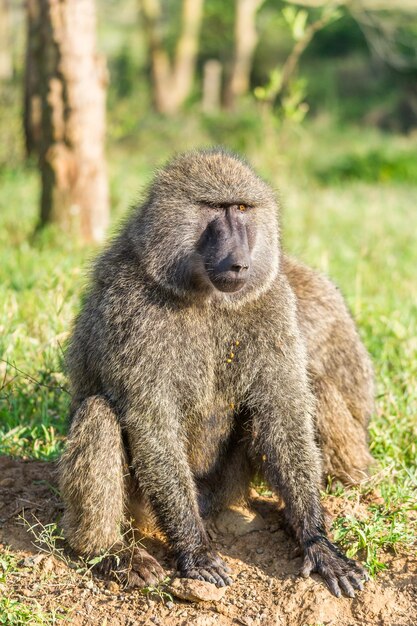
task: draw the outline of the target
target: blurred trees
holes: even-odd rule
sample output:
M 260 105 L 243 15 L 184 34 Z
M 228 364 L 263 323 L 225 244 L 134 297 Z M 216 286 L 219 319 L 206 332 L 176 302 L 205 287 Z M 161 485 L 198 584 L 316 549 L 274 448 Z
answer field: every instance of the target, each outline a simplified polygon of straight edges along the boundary
M 172 32 L 172 24 L 176 21 L 175 4 L 166 0 L 139 0 L 152 77 L 152 99 L 157 112 L 168 115 L 173 115 L 179 111 L 191 94 L 195 79 L 195 72 L 199 50 L 200 34 L 203 17 L 203 0 L 181 0 L 181 13 L 175 35 L 170 39 Z M 233 109 L 241 97 L 248 93 L 254 52 L 257 44 L 256 14 L 265 0 L 235 0 L 233 18 L 233 35 L 226 38 L 232 45 L 226 52 L 226 59 L 220 60 L 216 42 L 219 32 L 213 32 L 212 28 L 228 28 L 223 14 L 229 17 L 229 7 L 225 7 L 223 2 L 207 0 L 208 12 L 211 22 L 210 34 L 206 28 L 205 39 L 217 59 L 206 52 L 202 55 L 205 59 L 203 74 L 203 110 L 215 110 L 221 99 L 226 108 Z M 225 75 L 224 94 L 220 97 L 222 73 Z M 224 60 L 227 65 L 227 72 L 222 72 Z
M 407 11 L 417 11 L 417 5 L 407 0 L 307 0 L 237 0 L 227 3 L 219 0 L 164 0 L 102 0 L 106 34 L 111 32 L 111 20 L 120 16 L 120 23 L 126 25 L 123 11 L 140 7 L 141 27 L 135 36 L 136 45 L 128 41 L 134 25 L 129 24 L 128 38 L 123 39 L 118 52 L 110 51 L 113 71 L 112 103 L 135 94 L 144 102 L 150 94 L 155 112 L 169 116 L 176 115 L 188 104 L 192 108 L 198 98 L 201 102 L 200 110 L 214 113 L 222 106 L 227 109 L 248 110 L 250 98 L 240 107 L 243 96 L 248 95 L 267 103 L 276 111 L 296 110 L 307 92 L 297 77 L 300 63 L 304 68 L 338 55 L 342 46 L 347 54 L 359 51 L 364 56 L 369 55 L 365 43 L 397 67 L 413 63 L 413 49 L 405 55 L 404 46 L 407 33 L 409 43 L 416 31 L 399 32 L 399 16 L 405 16 Z M 26 134 L 29 151 L 38 134 L 38 103 L 35 55 L 28 46 L 26 93 Z M 329 28 L 330 35 L 321 36 L 321 30 L 333 22 L 336 15 L 343 18 L 338 32 Z M 309 77 L 317 95 L 324 76 L 320 72 Z M 35 5 L 41 0 L 27 0 L 28 8 Z M 151 80 L 147 81 L 146 62 L 150 69 Z M 114 12 L 109 21 L 107 12 L 109 8 Z M 36 42 L 36 37 L 29 36 L 29 40 Z M 398 40 L 398 50 L 393 47 Z M 298 114 L 293 119 L 302 119 Z
M 180 17 L 176 13 L 177 3 L 170 0 L 139 0 L 152 77 L 152 97 L 155 109 L 159 113 L 170 115 L 177 114 L 189 97 L 194 83 L 197 58 L 201 60 L 199 66 L 202 70 L 202 109 L 207 112 L 215 112 L 221 103 L 225 109 L 237 109 L 240 99 L 252 91 L 251 77 L 258 39 L 257 15 L 263 5 L 268 4 L 270 13 L 273 5 L 265 0 L 235 0 L 233 6 L 217 0 L 207 0 L 203 16 L 203 0 L 182 0 Z M 312 14 L 306 9 L 295 9 L 282 0 L 280 12 L 274 5 L 275 14 L 282 13 L 292 32 L 294 44 L 287 57 L 273 60 L 272 71 L 263 87 L 257 87 L 256 96 L 273 106 L 288 90 L 300 58 L 317 32 L 340 15 L 336 8 L 342 0 L 332 3 L 322 0 L 312 0 L 315 9 Z M 200 34 L 203 18 L 208 20 L 209 26 L 203 29 L 204 49 L 198 55 Z M 223 35 L 221 42 L 217 37 L 220 31 Z
M 163 34 L 163 8 L 160 0 L 140 0 L 141 11 L 144 23 L 152 74 L 153 100 L 156 110 L 160 113 L 171 115 L 177 112 L 189 96 L 193 85 L 202 17 L 203 0 L 182 0 L 182 11 L 178 36 L 172 61 Z
M 42 182 L 40 224 L 56 223 L 64 232 L 74 232 L 82 241 L 99 241 L 103 239 L 109 220 L 108 188 L 104 152 L 106 71 L 104 60 L 96 53 L 96 21 L 94 0 L 30 0 L 28 4 L 28 28 L 26 86 L 26 124 L 28 149 L 37 151 Z
M 314 116 L 324 111 L 337 121 L 364 123 L 407 133 L 417 126 L 417 0 L 233 0 L 100 0 L 99 40 L 110 61 L 111 73 L 110 100 L 112 111 L 109 139 L 141 138 L 142 127 L 155 128 L 162 133 L 171 133 L 169 142 L 187 117 L 194 118 L 190 127 L 202 130 L 201 142 L 231 143 L 239 135 L 239 149 L 245 150 L 245 140 L 262 141 L 266 119 L 276 129 L 287 119 L 298 125 L 308 111 Z M 105 81 L 105 70 L 96 50 L 94 0 L 25 0 L 25 4 L 0 0 L 0 78 L 8 74 L 13 60 L 13 80 L 3 80 L 0 98 L 5 115 L 17 103 L 17 87 L 24 74 L 24 121 L 27 151 L 39 157 L 42 180 L 42 223 L 55 222 L 78 233 L 82 239 L 101 239 L 108 219 L 108 195 L 103 152 Z M 7 132 L 0 146 L 0 163 L 10 163 L 11 148 L 21 158 L 16 128 L 3 120 Z M 23 72 L 22 43 L 19 39 L 24 8 L 27 16 L 26 68 Z M 153 111 L 178 118 L 178 122 L 151 119 Z M 268 110 L 265 115 L 259 115 L 259 102 Z M 220 111 L 221 107 L 233 110 L 233 114 Z M 138 3 L 142 19 L 138 28 Z

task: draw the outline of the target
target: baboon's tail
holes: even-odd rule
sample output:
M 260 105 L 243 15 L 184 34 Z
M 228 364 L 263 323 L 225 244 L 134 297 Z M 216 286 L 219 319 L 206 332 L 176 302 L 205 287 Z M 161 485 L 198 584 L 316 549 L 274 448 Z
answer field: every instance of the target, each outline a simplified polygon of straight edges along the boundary
M 109 548 L 120 540 L 125 501 L 125 482 L 124 475 L 127 470 L 120 426 L 115 414 L 105 398 L 98 396 L 93 396 L 88 398 L 80 405 L 73 418 L 66 449 L 59 462 L 59 479 L 62 496 L 65 504 L 65 510 L 62 522 L 66 538 L 73 549 L 81 554 L 92 555 Z

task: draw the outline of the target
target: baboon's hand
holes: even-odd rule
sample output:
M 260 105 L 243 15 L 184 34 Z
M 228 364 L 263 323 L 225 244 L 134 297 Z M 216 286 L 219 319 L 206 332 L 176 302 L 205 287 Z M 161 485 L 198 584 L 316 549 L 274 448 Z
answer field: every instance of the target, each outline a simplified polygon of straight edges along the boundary
M 184 559 L 178 558 L 178 572 L 180 577 L 195 579 L 212 583 L 219 587 L 231 585 L 233 581 L 229 575 L 231 571 L 224 561 L 219 556 L 212 552 L 208 552 L 197 555 L 193 555 Z
M 322 576 L 332 594 L 337 597 L 341 596 L 343 591 L 348 597 L 355 597 L 354 589 L 363 590 L 363 582 L 369 579 L 368 575 L 361 565 L 353 560 L 348 558 L 334 545 L 326 537 L 320 536 L 307 543 L 304 549 L 304 560 L 302 568 L 300 572 L 302 576 L 307 577 L 312 573 L 316 572 Z

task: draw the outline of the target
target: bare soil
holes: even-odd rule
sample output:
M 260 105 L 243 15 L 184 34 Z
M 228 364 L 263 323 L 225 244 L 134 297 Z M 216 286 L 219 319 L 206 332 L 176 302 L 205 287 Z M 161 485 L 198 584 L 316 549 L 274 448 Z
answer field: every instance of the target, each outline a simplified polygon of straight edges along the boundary
M 113 626 L 215 626 L 243 625 L 286 626 L 331 625 L 413 626 L 417 625 L 417 556 L 410 553 L 381 555 L 389 568 L 374 581 L 370 581 L 354 599 L 332 597 L 319 577 L 304 579 L 296 576 L 301 564 L 301 557 L 294 557 L 295 546 L 283 530 L 276 504 L 272 498 L 256 496 L 252 502 L 257 514 L 251 518 L 239 510 L 225 516 L 211 532 L 214 544 L 233 570 L 234 583 L 218 601 L 190 602 L 155 593 L 127 592 L 114 583 L 94 579 L 89 572 L 77 572 L 75 561 L 62 562 L 57 552 L 48 555 L 35 546 L 22 517 L 30 524 L 38 522 L 44 525 L 59 521 L 62 505 L 57 490 L 54 464 L 34 461 L 22 461 L 0 456 L 0 552 L 10 549 L 20 562 L 16 572 L 9 575 L 0 593 L 48 612 L 63 608 L 63 622 L 80 626 L 94 625 Z M 150 535 L 143 541 L 154 555 L 161 559 L 169 573 L 172 569 L 167 550 L 156 535 Z M 342 508 L 347 503 L 332 497 L 326 504 L 329 515 L 352 513 Z

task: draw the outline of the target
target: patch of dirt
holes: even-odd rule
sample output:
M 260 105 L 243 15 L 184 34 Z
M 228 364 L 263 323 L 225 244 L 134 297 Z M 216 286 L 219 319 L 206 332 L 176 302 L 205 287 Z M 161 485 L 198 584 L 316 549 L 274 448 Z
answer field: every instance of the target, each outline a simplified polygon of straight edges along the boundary
M 319 578 L 303 579 L 297 576 L 302 560 L 294 556 L 295 544 L 284 534 L 274 499 L 256 496 L 253 501 L 256 515 L 236 509 L 220 519 L 218 526 L 210 529 L 214 545 L 232 568 L 234 583 L 220 599 L 197 603 L 153 594 L 145 595 L 139 591 L 125 592 L 114 582 L 108 583 L 92 578 L 89 572 L 83 574 L 53 555 L 43 553 L 33 545 L 31 536 L 21 518 L 25 518 L 29 524 L 38 521 L 45 525 L 58 521 L 63 508 L 57 490 L 54 464 L 0 457 L 0 551 L 11 550 L 19 561 L 19 568 L 8 577 L 0 592 L 29 605 L 39 606 L 45 612 L 64 608 L 65 616 L 62 622 L 78 626 L 229 626 L 233 625 L 256 626 L 304 626 L 322 624 L 329 626 L 414 626 L 417 622 L 417 558 L 411 554 L 383 555 L 389 569 L 367 585 L 354 599 L 333 597 Z M 332 497 L 327 504 L 330 514 L 344 514 L 340 500 Z M 165 567 L 172 568 L 166 551 L 162 551 Z M 155 537 L 148 537 L 148 546 L 158 546 Z M 154 554 L 160 557 L 160 546 Z

